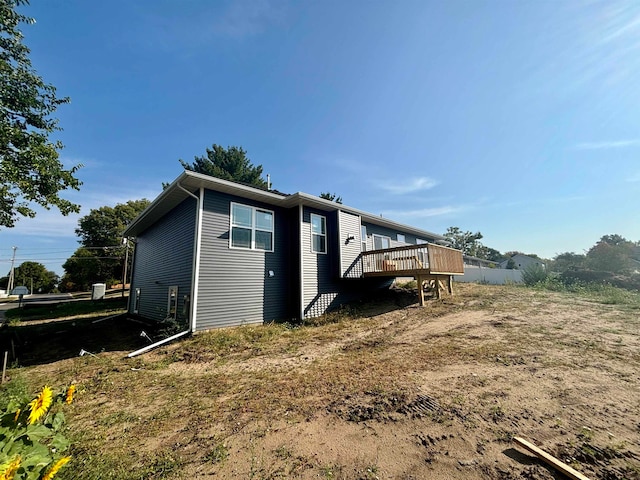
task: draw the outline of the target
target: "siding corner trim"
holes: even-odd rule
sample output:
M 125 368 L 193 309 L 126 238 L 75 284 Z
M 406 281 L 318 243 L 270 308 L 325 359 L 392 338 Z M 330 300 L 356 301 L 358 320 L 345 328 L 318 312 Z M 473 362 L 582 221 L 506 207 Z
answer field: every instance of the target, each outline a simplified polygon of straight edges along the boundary
M 303 224 L 304 217 L 303 212 L 303 205 L 299 203 L 299 227 L 298 225 L 299 233 L 299 255 L 300 293 L 300 311 L 299 309 L 300 316 L 300 320 L 304 319 L 304 312 L 305 308 L 304 301 L 304 280 L 303 237 L 304 233 Z

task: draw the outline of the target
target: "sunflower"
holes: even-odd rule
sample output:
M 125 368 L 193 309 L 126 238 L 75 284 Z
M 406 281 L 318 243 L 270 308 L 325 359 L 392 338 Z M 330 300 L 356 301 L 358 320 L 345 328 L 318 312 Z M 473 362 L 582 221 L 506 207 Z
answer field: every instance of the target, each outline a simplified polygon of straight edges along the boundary
M 19 417 L 21 413 L 21 409 L 18 409 L 15 414 L 14 419 L 14 423 L 16 423 L 17 422 Z
M 68 387 L 65 397 L 65 401 L 67 404 L 71 404 L 73 400 L 73 396 L 75 392 L 76 388 L 77 387 L 73 384 Z
M 51 405 L 52 401 L 52 392 L 51 387 L 45 386 L 40 394 L 34 400 L 29 403 L 30 411 L 28 419 L 28 424 L 32 424 L 42 417 L 47 411 Z
M 71 457 L 67 456 L 62 458 L 57 461 L 45 475 L 42 479 L 43 480 L 51 480 L 57 473 L 60 469 L 70 461 Z
M 21 460 L 20 456 L 16 456 L 10 463 L 6 464 L 0 465 L 0 480 L 13 480 L 18 469 L 20 465 Z

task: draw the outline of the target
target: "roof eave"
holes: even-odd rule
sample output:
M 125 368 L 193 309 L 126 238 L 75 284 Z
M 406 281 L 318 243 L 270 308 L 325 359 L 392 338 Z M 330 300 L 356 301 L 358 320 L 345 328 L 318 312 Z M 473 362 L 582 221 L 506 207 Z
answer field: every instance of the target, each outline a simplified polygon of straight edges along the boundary
M 444 236 L 397 222 L 354 208 L 302 192 L 298 192 L 291 195 L 282 195 L 191 171 L 184 170 L 125 230 L 123 236 L 130 237 L 139 235 L 172 209 L 189 196 L 183 189 L 195 192 L 202 187 L 286 208 L 302 205 L 310 206 L 326 211 L 341 210 L 361 217 L 366 222 L 398 230 L 421 237 L 431 238 L 437 240 L 445 240 Z

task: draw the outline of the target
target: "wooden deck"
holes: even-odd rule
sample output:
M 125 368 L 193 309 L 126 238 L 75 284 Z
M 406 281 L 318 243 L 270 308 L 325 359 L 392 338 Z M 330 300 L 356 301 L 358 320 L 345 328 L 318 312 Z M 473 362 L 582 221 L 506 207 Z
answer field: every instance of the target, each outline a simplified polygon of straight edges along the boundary
M 420 305 L 424 305 L 424 287 L 434 288 L 439 299 L 441 290 L 446 290 L 451 294 L 453 293 L 452 282 L 452 275 L 464 275 L 464 266 L 462 252 L 454 249 L 433 244 L 421 244 L 362 252 L 361 256 L 363 277 L 414 277 L 417 282 L 420 301 Z

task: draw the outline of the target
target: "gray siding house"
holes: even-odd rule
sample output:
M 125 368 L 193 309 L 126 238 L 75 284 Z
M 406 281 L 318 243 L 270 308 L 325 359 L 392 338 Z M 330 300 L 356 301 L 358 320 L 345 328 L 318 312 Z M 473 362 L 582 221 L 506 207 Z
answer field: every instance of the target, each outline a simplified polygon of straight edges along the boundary
M 363 272 L 362 253 L 415 245 L 431 244 L 445 240 L 442 236 L 388 220 L 378 216 L 300 192 L 288 195 L 244 185 L 189 171 L 185 171 L 168 187 L 129 225 L 123 235 L 135 241 L 129 309 L 130 314 L 157 321 L 171 319 L 187 325 L 191 333 L 214 328 L 318 316 L 373 289 L 388 287 L 393 279 L 390 275 L 368 277 Z

